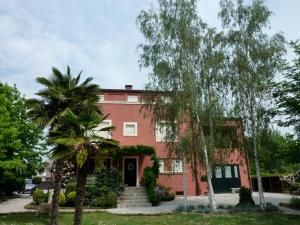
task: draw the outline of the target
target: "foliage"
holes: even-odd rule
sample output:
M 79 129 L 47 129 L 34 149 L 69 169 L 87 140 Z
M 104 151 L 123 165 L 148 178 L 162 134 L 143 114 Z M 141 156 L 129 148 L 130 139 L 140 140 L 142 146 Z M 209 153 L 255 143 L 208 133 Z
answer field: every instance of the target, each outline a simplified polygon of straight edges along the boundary
M 255 205 L 254 201 L 252 197 L 252 194 L 250 189 L 245 187 L 241 187 L 239 191 L 239 201 L 238 206 L 245 205 Z
M 160 185 L 156 188 L 156 192 L 158 192 L 159 197 L 161 201 L 171 201 L 175 199 L 175 193 L 170 191 L 172 190 L 169 188 L 167 188 L 161 185 Z
M 42 189 L 38 188 L 33 192 L 32 197 L 33 195 L 33 201 L 38 205 L 41 203 L 45 202 L 45 195 Z
M 66 184 L 65 189 L 65 193 L 66 197 L 70 192 L 76 191 L 76 183 L 74 182 L 70 182 Z
M 42 181 L 42 177 L 38 176 L 34 176 L 32 179 L 32 183 L 35 184 L 40 184 Z
M 300 198 L 294 197 L 292 197 L 290 201 L 290 206 L 295 209 L 300 209 Z
M 300 194 L 300 183 L 297 183 L 295 182 L 291 184 L 289 189 L 290 191 L 290 193 L 297 192 L 299 192 Z
M 43 137 L 42 130 L 38 128 L 36 124 L 32 123 L 28 117 L 26 112 L 25 99 L 17 89 L 16 87 L 12 87 L 6 84 L 0 83 L 0 163 L 0 194 L 3 190 L 8 195 L 17 190 L 22 190 L 24 182 L 24 178 L 30 177 L 31 175 L 35 174 L 35 170 L 40 169 L 41 158 L 44 148 L 44 144 L 42 143 Z
M 202 175 L 200 179 L 202 183 L 203 182 L 206 182 L 207 180 L 207 175 Z
M 121 183 L 121 176 L 119 172 L 116 168 L 112 168 L 114 167 L 107 169 L 105 166 L 102 170 L 98 171 L 95 172 L 96 176 L 95 186 L 100 189 L 100 188 L 104 186 L 108 187 L 111 191 L 117 192 Z
M 154 147 L 150 146 L 140 145 L 134 145 L 132 146 L 123 146 L 118 152 L 118 154 L 123 155 L 128 155 L 133 154 L 131 155 L 140 154 L 151 155 L 155 154 L 155 150 Z
M 299 41 L 295 42 L 291 42 L 290 44 L 293 49 L 296 56 L 294 60 L 292 65 L 285 65 L 285 72 L 282 81 L 275 84 L 274 96 L 276 100 L 277 106 L 276 114 L 280 115 L 284 115 L 286 116 L 284 120 L 278 121 L 279 125 L 286 126 L 294 126 L 295 130 L 298 135 L 298 138 L 300 138 L 300 99 L 299 97 L 300 91 L 299 87 L 300 83 L 300 45 Z
M 292 173 L 298 169 L 300 165 L 300 154 L 298 150 L 300 146 L 300 141 L 296 140 L 290 135 L 286 135 L 284 136 L 277 131 L 274 131 L 268 128 L 265 128 L 258 131 L 258 146 L 257 151 L 260 157 L 260 165 L 262 174 L 279 174 L 283 175 Z M 250 168 L 251 174 L 255 174 L 255 170 L 253 160 L 254 156 L 252 152 L 250 151 L 252 147 L 252 137 L 245 137 L 245 147 L 249 153 L 250 163 Z
M 115 192 L 109 191 L 108 192 L 101 196 L 102 197 L 97 197 L 92 200 L 90 204 L 92 206 L 103 208 L 115 208 L 117 205 L 117 194 Z
M 152 166 L 153 167 L 151 167 L 154 174 L 157 180 L 159 173 L 160 163 L 157 157 L 156 158 L 156 154 L 152 154 L 151 156 Z
M 59 198 L 59 205 L 61 206 L 65 204 L 66 202 L 66 197 L 64 193 L 60 193 Z
M 159 193 L 156 188 L 156 179 L 157 179 L 153 171 L 152 167 L 146 167 L 144 170 L 144 174 L 143 181 L 146 191 L 149 201 L 151 202 L 153 206 L 155 206 L 159 205 L 160 201 L 160 198 Z
M 70 206 L 75 206 L 76 191 L 72 191 L 67 194 L 67 199 L 66 197 L 67 201 L 67 205 Z

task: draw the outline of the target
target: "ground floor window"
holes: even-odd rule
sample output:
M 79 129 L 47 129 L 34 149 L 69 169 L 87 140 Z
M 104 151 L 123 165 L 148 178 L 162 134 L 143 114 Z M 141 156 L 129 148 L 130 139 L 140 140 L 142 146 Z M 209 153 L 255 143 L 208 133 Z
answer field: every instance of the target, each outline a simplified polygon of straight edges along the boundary
M 182 173 L 183 171 L 183 165 L 182 160 L 176 159 L 160 159 L 160 173 Z

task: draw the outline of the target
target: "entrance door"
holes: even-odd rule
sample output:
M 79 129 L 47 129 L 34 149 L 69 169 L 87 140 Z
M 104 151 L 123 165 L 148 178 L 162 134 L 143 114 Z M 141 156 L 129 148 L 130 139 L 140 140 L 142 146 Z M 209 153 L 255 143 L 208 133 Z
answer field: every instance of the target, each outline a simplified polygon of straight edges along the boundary
M 215 193 L 229 193 L 231 192 L 231 188 L 237 188 L 241 187 L 241 184 L 239 170 L 239 165 L 235 164 L 226 164 L 228 165 L 220 166 L 215 166 L 215 170 L 213 174 L 212 181 L 213 188 Z
M 124 184 L 128 186 L 136 186 L 137 174 L 137 159 L 135 158 L 125 158 L 124 161 Z

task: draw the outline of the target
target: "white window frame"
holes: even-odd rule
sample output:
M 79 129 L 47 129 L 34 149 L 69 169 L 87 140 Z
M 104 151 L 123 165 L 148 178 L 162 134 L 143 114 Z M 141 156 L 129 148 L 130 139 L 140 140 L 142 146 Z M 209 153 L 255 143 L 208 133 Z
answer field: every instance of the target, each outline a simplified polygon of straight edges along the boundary
M 138 132 L 138 129 L 137 122 L 123 122 L 123 136 L 137 136 Z M 126 125 L 134 125 L 135 127 L 135 132 L 134 134 L 130 134 L 126 133 Z
M 234 176 L 235 178 L 239 178 L 238 166 L 236 165 L 234 165 Z
M 97 128 L 96 128 L 94 132 L 102 137 L 109 139 L 113 138 L 112 137 L 112 136 L 111 132 L 105 131 L 100 131 L 96 130 L 100 128 L 99 127 L 101 123 L 100 123 Z M 108 126 L 108 127 L 112 126 L 112 120 L 104 120 L 101 122 L 107 123 L 107 121 L 109 125 Z
M 137 95 L 128 95 L 127 98 L 127 102 L 131 103 L 135 103 L 139 102 L 139 96 Z
M 102 95 L 98 95 L 99 99 L 99 102 L 104 102 L 105 100 L 104 94 L 100 94 Z

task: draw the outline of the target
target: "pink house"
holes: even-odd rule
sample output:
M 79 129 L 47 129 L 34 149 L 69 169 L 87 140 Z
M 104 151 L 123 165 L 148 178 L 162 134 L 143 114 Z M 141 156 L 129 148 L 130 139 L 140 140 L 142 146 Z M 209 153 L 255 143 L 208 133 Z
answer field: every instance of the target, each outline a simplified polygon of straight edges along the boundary
M 182 160 L 175 158 L 169 158 L 168 153 L 162 140 L 163 133 L 157 130 L 158 123 L 153 123 L 150 117 L 145 118 L 141 111 L 143 90 L 134 90 L 131 85 L 126 85 L 124 89 L 104 89 L 99 93 L 100 99 L 99 105 L 102 109 L 105 115 L 110 114 L 107 120 L 100 126 L 114 126 L 117 128 L 110 134 L 105 135 L 119 141 L 122 146 L 142 144 L 152 146 L 156 149 L 157 156 L 160 161 L 160 171 L 158 183 L 167 187 L 171 187 L 176 194 L 183 194 L 183 188 Z M 239 149 L 234 149 L 227 157 L 225 165 L 214 167 L 212 181 L 216 193 L 227 192 L 231 192 L 231 188 L 237 188 L 241 186 L 249 187 L 249 173 L 247 159 L 240 153 Z M 140 181 L 143 176 L 143 172 L 144 168 L 151 165 L 150 157 L 142 154 L 124 156 L 121 161 L 121 168 L 125 186 L 140 186 Z M 207 184 L 205 180 L 200 181 L 200 177 L 206 173 L 202 167 L 200 170 L 198 188 L 192 175 L 192 171 L 189 164 L 186 165 L 187 173 L 187 191 L 189 196 L 200 194 L 205 194 L 207 191 Z M 241 136 L 243 133 L 241 126 L 237 126 L 237 136 Z M 234 119 L 232 124 L 238 124 Z

